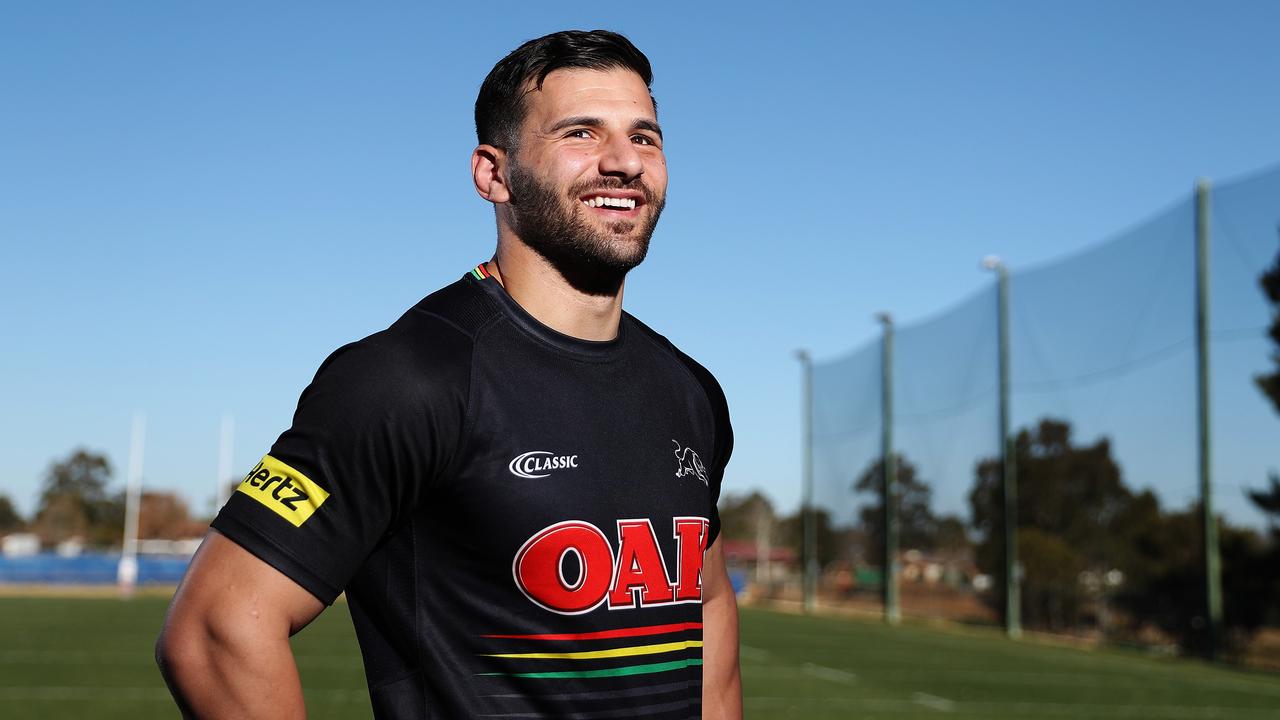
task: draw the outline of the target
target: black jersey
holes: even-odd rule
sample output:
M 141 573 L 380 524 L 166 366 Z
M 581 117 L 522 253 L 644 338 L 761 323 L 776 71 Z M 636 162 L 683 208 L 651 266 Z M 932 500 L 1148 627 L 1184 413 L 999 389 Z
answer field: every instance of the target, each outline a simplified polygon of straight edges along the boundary
M 702 559 L 720 529 L 716 503 L 733 440 L 724 396 L 710 373 L 626 312 L 615 340 L 595 343 L 559 334 L 530 317 L 481 267 L 418 303 L 391 327 L 333 353 L 301 396 L 292 426 L 247 475 L 212 526 L 329 604 L 345 589 L 361 646 L 375 715 L 380 718 L 695 718 L 700 716 Z

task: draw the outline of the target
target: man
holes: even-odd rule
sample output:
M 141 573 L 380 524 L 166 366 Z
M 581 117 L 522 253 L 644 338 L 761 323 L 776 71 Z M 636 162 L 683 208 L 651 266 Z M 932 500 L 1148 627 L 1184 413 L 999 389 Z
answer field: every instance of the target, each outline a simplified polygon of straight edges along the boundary
M 643 258 L 665 199 L 667 177 L 647 58 L 620 34 L 597 31 L 557 33 L 526 43 L 497 64 L 483 83 L 475 108 L 479 145 L 471 156 L 475 190 L 495 206 L 498 234 L 495 257 L 419 303 L 390 328 L 334 352 L 302 395 L 294 421 L 224 506 L 173 599 L 157 648 L 158 662 L 183 713 L 191 717 L 302 717 L 306 712 L 288 640 L 345 590 L 362 649 L 374 712 L 380 718 L 741 718 L 736 603 L 724 568 L 715 503 L 733 442 L 724 396 L 708 372 L 621 309 L 624 278 Z

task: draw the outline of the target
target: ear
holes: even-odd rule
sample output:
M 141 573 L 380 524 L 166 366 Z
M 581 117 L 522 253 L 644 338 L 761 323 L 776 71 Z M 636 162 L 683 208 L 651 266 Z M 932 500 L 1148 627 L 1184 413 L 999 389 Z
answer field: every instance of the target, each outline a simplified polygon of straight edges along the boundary
M 471 166 L 474 185 L 479 195 L 492 203 L 499 204 L 509 202 L 510 195 L 504 175 L 506 170 L 507 155 L 505 150 L 491 145 L 481 144 L 475 148 L 471 157 Z

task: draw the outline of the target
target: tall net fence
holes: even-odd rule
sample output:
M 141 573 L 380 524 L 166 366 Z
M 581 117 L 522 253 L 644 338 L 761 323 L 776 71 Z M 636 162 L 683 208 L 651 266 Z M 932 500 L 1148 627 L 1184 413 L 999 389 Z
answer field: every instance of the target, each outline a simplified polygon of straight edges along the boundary
M 1018 493 L 1016 506 L 1020 619 L 1027 628 L 1122 638 L 1187 649 L 1208 642 L 1209 620 L 1201 532 L 1197 363 L 1197 200 L 1189 196 L 1134 227 L 1067 259 L 1008 274 L 1009 422 Z M 883 598 L 885 525 L 883 510 L 884 382 L 888 379 L 892 400 L 891 446 L 897 496 L 899 599 L 902 613 L 985 623 L 1000 623 L 1006 602 L 1000 415 L 999 301 L 994 284 L 925 321 L 894 329 L 888 358 L 883 339 L 812 367 L 812 461 L 820 603 L 878 610 Z M 1224 613 L 1237 651 L 1258 626 L 1280 621 L 1248 596 L 1280 576 L 1280 542 L 1270 530 L 1274 521 L 1247 492 L 1267 489 L 1269 473 L 1280 467 L 1280 414 L 1254 378 L 1277 369 L 1267 332 L 1276 311 L 1259 284 L 1280 250 L 1280 166 L 1214 187 L 1208 197 L 1208 327 L 1212 501 L 1220 521 Z

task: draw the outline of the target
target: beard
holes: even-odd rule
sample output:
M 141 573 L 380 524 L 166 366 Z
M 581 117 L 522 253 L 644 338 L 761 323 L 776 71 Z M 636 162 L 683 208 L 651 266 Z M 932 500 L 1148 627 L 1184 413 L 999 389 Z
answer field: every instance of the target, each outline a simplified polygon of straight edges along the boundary
M 601 177 L 597 181 L 574 184 L 562 196 L 551 186 L 546 185 L 513 159 L 511 164 L 510 185 L 513 229 L 523 242 L 553 265 L 565 279 L 580 290 L 594 294 L 616 292 L 627 272 L 640 264 L 646 257 L 651 237 L 665 203 L 665 196 L 659 196 L 639 178 L 627 182 L 615 177 Z M 638 220 L 622 219 L 609 222 L 602 228 L 586 216 L 587 209 L 578 199 L 594 190 L 623 189 L 642 192 L 649 213 Z

